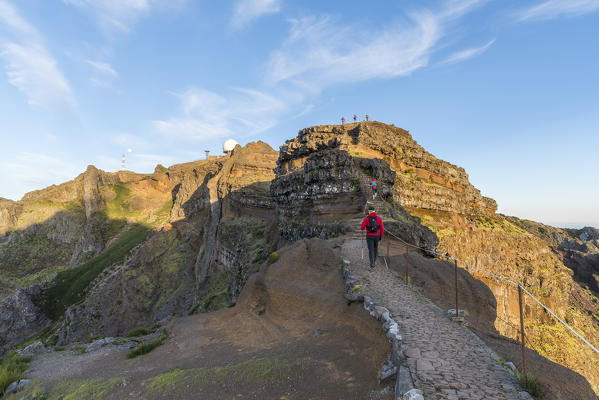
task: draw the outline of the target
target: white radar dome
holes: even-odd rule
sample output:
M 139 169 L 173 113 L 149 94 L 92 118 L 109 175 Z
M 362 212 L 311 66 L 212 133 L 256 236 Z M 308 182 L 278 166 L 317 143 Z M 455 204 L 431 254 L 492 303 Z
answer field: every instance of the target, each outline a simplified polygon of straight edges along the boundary
M 225 141 L 223 145 L 223 152 L 227 153 L 233 151 L 236 145 L 238 145 L 238 142 L 232 139 L 229 139 Z

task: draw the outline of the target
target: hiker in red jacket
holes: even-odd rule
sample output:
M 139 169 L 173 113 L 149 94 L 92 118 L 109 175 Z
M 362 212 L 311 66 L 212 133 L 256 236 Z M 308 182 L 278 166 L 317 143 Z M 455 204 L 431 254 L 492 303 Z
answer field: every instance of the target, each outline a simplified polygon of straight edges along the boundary
M 376 259 L 378 255 L 378 247 L 379 241 L 383 239 L 384 228 L 382 219 L 377 215 L 373 207 L 369 207 L 369 214 L 364 219 L 361 225 L 361 230 L 366 230 L 366 238 L 369 254 L 370 264 L 369 271 L 371 271 L 375 266 Z
M 378 183 L 374 178 L 371 183 L 372 192 L 372 196 L 373 200 L 375 198 L 377 194 L 377 189 Z

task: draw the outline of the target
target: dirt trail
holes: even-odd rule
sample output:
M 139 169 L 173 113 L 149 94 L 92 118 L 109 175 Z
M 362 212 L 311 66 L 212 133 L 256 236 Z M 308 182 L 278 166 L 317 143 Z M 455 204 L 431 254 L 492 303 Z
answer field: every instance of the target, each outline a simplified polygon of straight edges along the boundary
M 378 384 L 377 371 L 391 348 L 380 331 L 380 326 L 358 305 L 348 306 L 343 299 L 344 286 L 340 274 L 340 259 L 327 242 L 314 239 L 300 241 L 280 251 L 278 261 L 249 279 L 235 308 L 177 319 L 168 326 L 169 337 L 165 344 L 146 355 L 127 361 L 125 349 L 106 348 L 76 357 L 53 353 L 34 362 L 28 376 L 41 379 L 36 387 L 46 389 L 49 400 L 70 392 L 74 398 L 117 399 L 186 399 L 198 396 L 207 399 L 391 399 L 392 388 Z M 28 390 L 10 399 L 25 399 L 35 389 L 32 385 Z

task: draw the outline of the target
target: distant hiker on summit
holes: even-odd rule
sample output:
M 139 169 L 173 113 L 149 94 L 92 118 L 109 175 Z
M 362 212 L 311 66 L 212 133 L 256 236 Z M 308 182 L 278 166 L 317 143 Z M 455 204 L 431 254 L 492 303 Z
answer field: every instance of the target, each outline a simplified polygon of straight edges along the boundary
M 377 194 L 377 189 L 378 183 L 374 178 L 371 183 L 372 193 L 373 200 L 375 198 Z
M 354 114 L 353 117 L 354 122 L 357 122 L 357 115 Z
M 345 118 L 343 117 L 341 117 L 341 122 L 343 126 L 345 122 Z
M 366 230 L 366 240 L 369 253 L 370 265 L 369 270 L 371 271 L 375 267 L 376 259 L 378 255 L 378 247 L 379 241 L 383 239 L 384 228 L 382 219 L 377 215 L 373 207 L 369 207 L 368 214 L 364 219 L 361 225 L 361 230 Z

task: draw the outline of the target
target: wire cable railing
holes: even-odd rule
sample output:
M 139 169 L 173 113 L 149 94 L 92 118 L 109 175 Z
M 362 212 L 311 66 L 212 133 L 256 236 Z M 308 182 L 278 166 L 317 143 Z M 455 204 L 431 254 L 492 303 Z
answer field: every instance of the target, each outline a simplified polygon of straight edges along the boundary
M 478 271 L 499 280 L 518 288 L 530 297 L 552 316 L 596 353 L 599 354 L 599 350 L 569 325 L 560 318 L 550 309 L 520 284 L 508 279 L 465 262 L 454 257 L 411 244 L 402 239 L 396 235 L 387 230 L 384 232 L 407 246 L 428 253 L 440 258 L 445 258 L 454 262 L 463 264 L 468 268 Z M 456 307 L 456 315 L 458 315 L 458 311 Z

